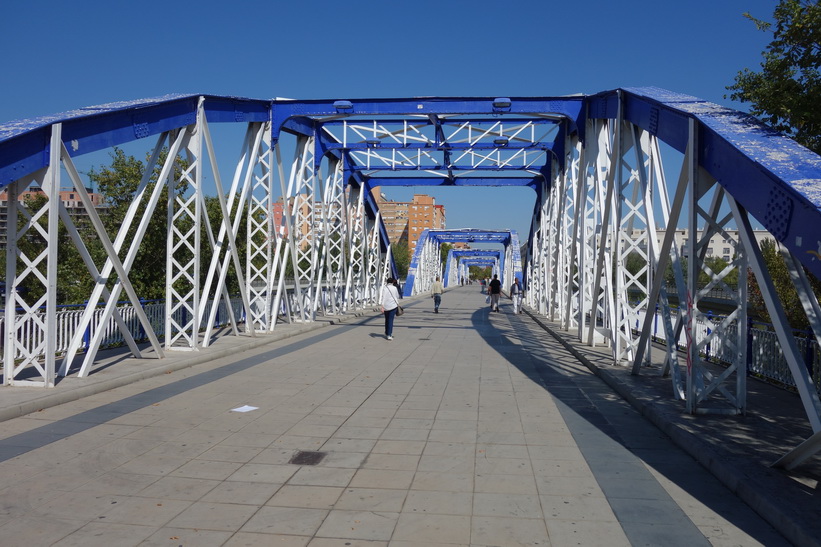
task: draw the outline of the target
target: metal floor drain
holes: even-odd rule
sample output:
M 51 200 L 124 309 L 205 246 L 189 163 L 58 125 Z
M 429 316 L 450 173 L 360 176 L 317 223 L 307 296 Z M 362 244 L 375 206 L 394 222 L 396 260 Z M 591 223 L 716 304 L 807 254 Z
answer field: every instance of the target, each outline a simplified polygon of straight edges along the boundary
M 298 465 L 316 465 L 326 456 L 326 452 L 308 451 L 298 451 L 291 459 L 288 463 Z

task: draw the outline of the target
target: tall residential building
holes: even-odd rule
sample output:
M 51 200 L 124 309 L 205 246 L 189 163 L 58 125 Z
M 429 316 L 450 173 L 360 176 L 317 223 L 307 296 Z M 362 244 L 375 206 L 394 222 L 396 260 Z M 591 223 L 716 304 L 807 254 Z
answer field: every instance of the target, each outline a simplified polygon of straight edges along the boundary
M 403 202 L 389 201 L 380 191 L 378 187 L 373 190 L 373 194 L 377 202 L 389 239 L 393 243 L 405 241 L 408 245 L 409 251 L 412 257 L 415 250 L 418 239 L 425 229 L 446 229 L 446 213 L 444 205 L 436 205 L 434 197 L 422 194 L 414 194 L 412 202 Z
M 79 217 L 87 216 L 87 213 L 78 193 L 74 188 L 64 188 L 59 191 L 60 199 L 70 216 Z M 0 248 L 5 248 L 7 244 L 8 202 L 8 191 L 6 190 L 0 192 Z M 44 191 L 39 186 L 33 185 L 18 195 L 18 201 L 22 202 L 28 199 L 45 195 Z M 90 187 L 86 189 L 95 208 L 99 209 L 101 206 L 101 196 L 93 191 Z

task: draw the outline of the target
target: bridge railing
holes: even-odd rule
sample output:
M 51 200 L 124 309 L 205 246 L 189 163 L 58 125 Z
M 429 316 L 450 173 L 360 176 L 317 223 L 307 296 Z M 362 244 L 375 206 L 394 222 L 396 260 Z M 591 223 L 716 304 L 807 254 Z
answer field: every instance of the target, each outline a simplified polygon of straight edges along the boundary
M 83 306 L 64 306 L 56 315 L 57 334 L 56 347 L 57 356 L 66 352 L 79 326 L 83 312 Z M 112 317 L 104 326 L 99 323 L 105 309 L 101 306 L 94 310 L 94 317 L 83 336 L 80 351 L 85 351 L 98 329 L 102 328 L 104 332 L 100 348 L 106 348 L 125 346 L 125 338 Z M 41 339 L 43 330 L 36 323 L 46 321 L 44 309 L 28 320 L 23 329 L 23 345 L 18 347 L 14 358 L 19 359 L 44 347 Z M 157 337 L 162 338 L 165 334 L 165 302 L 160 300 L 143 301 L 142 307 Z M 138 319 L 133 305 L 127 302 L 120 304 L 117 308 L 124 322 L 136 342 L 147 341 L 147 336 Z M 298 307 L 293 283 L 286 283 L 285 290 L 277 316 L 279 321 L 287 320 L 288 313 Z M 222 327 L 230 324 L 230 316 L 224 299 L 220 299 L 213 327 Z M 237 324 L 245 324 L 246 316 L 241 298 L 231 298 L 231 307 Z M 329 310 L 333 308 L 330 287 L 326 282 L 319 295 L 319 314 L 323 308 Z M 5 314 L 0 311 L 0 351 L 5 357 Z M 186 323 L 185 310 L 176 311 L 174 319 L 178 324 Z M 214 303 L 213 298 L 205 303 L 204 317 L 209 317 Z M 361 308 L 367 304 L 363 296 L 357 293 L 354 300 Z M 45 358 L 43 354 L 34 357 Z
M 789 388 L 795 388 L 796 385 L 775 332 L 769 324 L 750 320 L 746 342 L 748 372 Z M 694 339 L 702 340 L 714 332 L 713 338 L 706 346 L 705 359 L 718 364 L 730 364 L 736 361 L 737 331 L 734 321 L 722 327 L 722 316 L 715 316 L 704 320 L 698 320 Z M 817 392 L 821 395 L 821 347 L 810 333 L 801 337 L 801 331 L 796 331 L 797 335 L 795 341 L 802 355 Z M 655 341 L 666 343 L 666 335 L 660 312 L 656 311 L 651 335 Z M 676 344 L 679 349 L 686 349 L 686 337 L 683 329 Z M 671 307 L 671 314 L 674 319 L 678 317 L 679 310 Z M 638 321 L 639 328 L 645 316 L 642 311 Z
M 125 345 L 125 338 L 113 318 L 104 324 L 99 324 L 104 312 L 104 307 L 99 307 L 93 312 L 94 318 L 91 324 L 86 330 L 80 347 L 82 352 L 87 349 L 90 341 L 100 328 L 104 331 L 100 348 L 110 348 Z M 56 343 L 56 350 L 59 355 L 66 352 L 78 328 L 84 311 L 67 306 L 62 310 L 57 312 L 56 317 L 57 332 Z M 23 344 L 19 346 L 14 357 L 16 359 L 24 357 L 24 352 L 31 355 L 35 348 L 43 347 L 41 343 L 42 330 L 36 327 L 37 321 L 45 321 L 45 310 L 41 310 L 38 314 L 30 318 L 24 327 Z M 165 311 L 166 305 L 164 301 L 145 301 L 142 307 L 155 333 L 161 338 L 165 333 Z M 133 305 L 128 303 L 119 305 L 117 309 L 133 338 L 138 342 L 147 340 L 147 336 L 138 319 Z M 224 300 L 220 300 L 214 327 L 226 326 L 230 321 L 227 307 Z M 234 316 L 239 323 L 244 323 L 245 317 L 241 299 L 235 298 L 230 300 Z M 3 334 L 1 343 L 5 357 L 5 316 L 0 318 L 0 330 Z M 206 302 L 205 317 L 209 314 L 215 301 Z M 179 310 L 175 319 L 181 322 L 183 311 Z

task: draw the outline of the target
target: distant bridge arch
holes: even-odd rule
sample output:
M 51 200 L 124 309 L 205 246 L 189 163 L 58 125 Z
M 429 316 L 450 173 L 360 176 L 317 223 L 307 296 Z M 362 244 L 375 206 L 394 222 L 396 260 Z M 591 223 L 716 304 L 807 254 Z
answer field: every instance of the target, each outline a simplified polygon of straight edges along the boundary
M 451 230 L 441 229 L 439 230 L 424 230 L 418 239 L 415 252 L 410 265 L 404 289 L 404 296 L 410 296 L 430 292 L 430 287 L 436 277 L 445 279 L 456 274 L 455 269 L 451 270 L 451 260 L 455 253 L 472 253 L 482 255 L 480 250 L 461 251 L 449 250 L 444 272 L 440 253 L 441 245 L 447 243 L 499 244 L 503 245 L 503 251 L 498 251 L 499 274 L 503 284 L 515 277 L 522 278 L 520 246 L 517 231 L 510 230 L 455 229 Z M 449 282 L 455 282 L 459 277 L 453 277 Z
M 494 273 L 498 275 L 501 273 L 502 267 L 500 267 L 504 260 L 504 252 L 497 250 L 461 249 L 450 249 L 447 256 L 444 277 L 445 287 L 456 285 L 465 280 L 469 277 L 469 266 L 474 265 L 481 261 L 484 264 L 490 264 L 493 268 Z

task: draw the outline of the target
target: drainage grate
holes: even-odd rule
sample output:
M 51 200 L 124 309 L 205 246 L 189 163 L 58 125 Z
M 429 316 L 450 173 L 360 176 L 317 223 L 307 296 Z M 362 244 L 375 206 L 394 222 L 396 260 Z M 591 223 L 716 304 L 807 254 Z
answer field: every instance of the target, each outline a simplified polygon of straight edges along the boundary
M 316 465 L 324 458 L 326 454 L 325 452 L 308 451 L 298 451 L 291 459 L 288 463 L 299 465 Z

